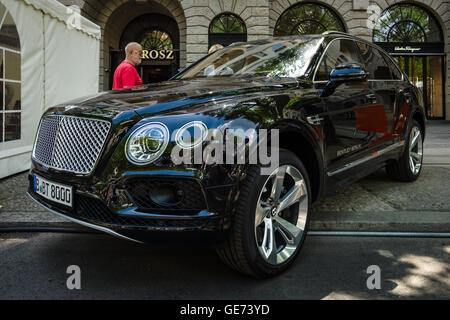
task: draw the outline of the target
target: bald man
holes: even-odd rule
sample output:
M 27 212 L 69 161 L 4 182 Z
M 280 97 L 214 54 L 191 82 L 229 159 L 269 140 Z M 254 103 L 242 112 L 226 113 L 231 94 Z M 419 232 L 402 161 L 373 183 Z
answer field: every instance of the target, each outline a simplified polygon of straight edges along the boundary
M 137 71 L 135 67 L 141 64 L 142 58 L 142 47 L 139 43 L 133 42 L 127 45 L 125 49 L 126 54 L 126 58 L 117 68 L 114 73 L 113 90 L 119 90 L 133 87 L 138 86 L 143 84 L 142 80 Z

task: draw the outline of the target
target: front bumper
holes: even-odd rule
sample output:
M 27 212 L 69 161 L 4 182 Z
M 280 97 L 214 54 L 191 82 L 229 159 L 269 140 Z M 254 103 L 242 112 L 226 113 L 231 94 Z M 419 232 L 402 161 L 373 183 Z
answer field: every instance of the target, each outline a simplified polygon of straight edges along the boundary
M 126 209 L 118 210 L 117 203 L 111 203 L 109 198 L 104 199 L 101 194 L 86 192 L 91 187 L 78 185 L 74 186 L 73 204 L 72 208 L 48 200 L 35 193 L 33 189 L 33 169 L 29 176 L 29 182 L 28 195 L 41 206 L 53 213 L 85 226 L 105 232 L 118 237 L 141 242 L 152 242 L 159 241 L 168 242 L 189 241 L 189 240 L 212 243 L 219 242 L 225 239 L 224 224 L 225 216 L 205 209 L 196 212 L 191 210 L 172 212 L 162 212 L 154 213 L 141 211 L 135 207 L 129 205 Z M 47 176 L 46 178 L 56 181 L 54 177 Z M 41 172 L 36 173 L 42 176 Z

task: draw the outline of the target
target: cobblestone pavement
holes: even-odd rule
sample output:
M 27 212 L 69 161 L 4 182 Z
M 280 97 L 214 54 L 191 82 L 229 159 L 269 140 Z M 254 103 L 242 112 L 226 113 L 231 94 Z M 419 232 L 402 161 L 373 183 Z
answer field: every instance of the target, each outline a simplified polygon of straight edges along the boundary
M 383 169 L 378 171 L 364 179 L 340 190 L 339 194 L 335 196 L 322 199 L 315 203 L 313 208 L 315 212 L 326 211 L 364 211 L 368 212 L 373 211 L 450 211 L 450 168 L 431 166 L 424 166 L 423 170 L 419 179 L 412 183 L 404 183 L 391 180 Z
M 27 197 L 26 194 L 28 183 L 27 172 L 15 175 L 6 179 L 0 180 L 0 205 L 4 208 L 0 209 L 4 212 L 14 212 L 18 211 L 27 212 L 31 211 L 32 212 L 46 211 L 45 209 L 36 204 Z

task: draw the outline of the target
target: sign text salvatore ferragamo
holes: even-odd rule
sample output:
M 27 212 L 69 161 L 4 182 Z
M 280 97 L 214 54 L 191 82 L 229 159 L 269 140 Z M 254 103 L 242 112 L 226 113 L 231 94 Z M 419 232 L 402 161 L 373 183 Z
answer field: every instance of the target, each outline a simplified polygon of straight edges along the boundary
M 409 51 L 413 53 L 417 51 L 421 51 L 421 48 L 417 48 L 408 46 L 404 47 L 406 46 L 397 46 L 393 49 L 396 51 Z

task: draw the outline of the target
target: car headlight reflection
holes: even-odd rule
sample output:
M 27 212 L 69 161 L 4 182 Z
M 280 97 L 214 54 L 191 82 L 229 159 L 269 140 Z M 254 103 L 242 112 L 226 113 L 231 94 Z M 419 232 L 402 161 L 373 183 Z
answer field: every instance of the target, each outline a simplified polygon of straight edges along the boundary
M 203 122 L 199 121 L 193 121 L 186 124 L 179 129 L 176 133 L 175 140 L 178 146 L 184 149 L 194 148 L 201 144 L 207 137 L 208 131 L 207 126 Z
M 128 160 L 135 164 L 142 165 L 148 164 L 159 158 L 165 150 L 169 141 L 169 130 L 163 123 L 149 123 L 138 128 L 132 133 L 128 139 L 126 146 L 126 153 Z

